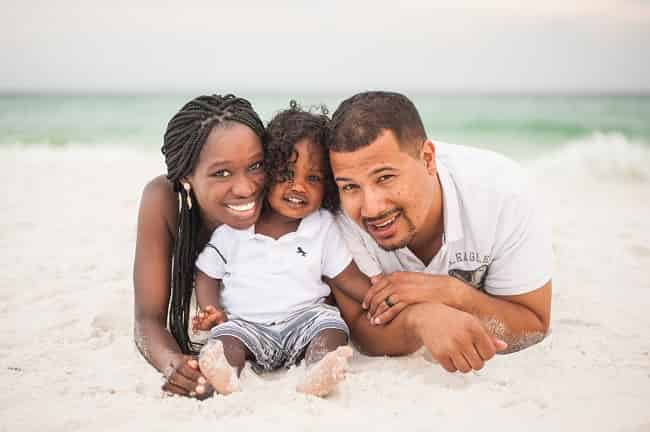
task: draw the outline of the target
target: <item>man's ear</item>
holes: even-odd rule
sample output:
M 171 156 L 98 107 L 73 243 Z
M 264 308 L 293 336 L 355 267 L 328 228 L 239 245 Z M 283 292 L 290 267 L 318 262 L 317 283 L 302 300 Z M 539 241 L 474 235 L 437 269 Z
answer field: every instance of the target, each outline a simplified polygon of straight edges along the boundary
M 436 167 L 435 154 L 436 151 L 434 143 L 428 139 L 423 143 L 421 151 L 420 158 L 424 163 L 427 170 L 430 175 L 435 175 L 436 171 Z

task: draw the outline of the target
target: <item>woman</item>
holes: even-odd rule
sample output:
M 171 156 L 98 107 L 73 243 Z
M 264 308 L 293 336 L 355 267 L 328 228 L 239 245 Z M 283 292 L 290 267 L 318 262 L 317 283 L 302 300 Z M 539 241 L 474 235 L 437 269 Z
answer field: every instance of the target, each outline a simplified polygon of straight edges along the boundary
M 144 189 L 140 205 L 134 268 L 135 304 L 135 343 L 145 359 L 167 378 L 162 390 L 184 396 L 205 398 L 213 392 L 200 373 L 194 356 L 198 347 L 189 340 L 188 325 L 192 292 L 194 260 L 212 232 L 219 224 L 226 224 L 238 229 L 244 229 L 254 224 L 261 211 L 265 176 L 262 165 L 264 127 L 259 117 L 247 100 L 230 95 L 224 96 L 199 96 L 185 105 L 170 121 L 166 131 L 162 150 L 167 168 L 167 176 L 156 177 Z

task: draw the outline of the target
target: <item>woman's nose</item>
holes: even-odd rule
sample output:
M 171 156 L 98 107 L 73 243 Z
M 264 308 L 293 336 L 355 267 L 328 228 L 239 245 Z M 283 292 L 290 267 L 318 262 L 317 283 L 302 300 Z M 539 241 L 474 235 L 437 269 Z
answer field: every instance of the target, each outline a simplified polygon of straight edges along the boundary
M 256 193 L 258 187 L 256 182 L 255 182 L 249 177 L 245 175 L 240 175 L 235 181 L 232 188 L 233 194 L 240 197 L 248 197 Z

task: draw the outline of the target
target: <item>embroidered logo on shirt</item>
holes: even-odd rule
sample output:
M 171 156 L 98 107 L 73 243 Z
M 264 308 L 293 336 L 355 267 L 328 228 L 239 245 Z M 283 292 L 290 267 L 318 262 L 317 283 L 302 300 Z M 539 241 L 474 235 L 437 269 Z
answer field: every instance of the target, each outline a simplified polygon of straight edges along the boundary
M 307 253 L 299 246 L 298 245 L 296 252 L 297 253 L 304 257 L 306 257 Z
M 487 265 L 483 265 L 473 270 L 450 269 L 448 273 L 451 276 L 461 280 L 474 287 L 480 290 L 484 290 L 485 279 L 486 279 L 488 267 Z

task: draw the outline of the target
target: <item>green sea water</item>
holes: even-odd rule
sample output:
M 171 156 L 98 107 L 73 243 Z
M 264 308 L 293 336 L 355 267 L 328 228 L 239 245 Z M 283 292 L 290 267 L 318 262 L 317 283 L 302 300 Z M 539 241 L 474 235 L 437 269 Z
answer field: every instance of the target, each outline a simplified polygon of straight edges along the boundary
M 588 140 L 595 134 L 614 134 L 629 142 L 650 147 L 650 96 L 617 96 L 443 95 L 409 94 L 419 110 L 430 138 L 438 140 L 487 148 L 499 151 L 517 159 L 533 159 L 566 146 L 575 141 Z M 0 95 L 0 147 L 19 146 L 86 147 L 124 146 L 155 150 L 160 148 L 167 121 L 180 107 L 195 95 Z M 251 100 L 266 123 L 276 111 L 287 107 L 290 99 L 295 99 L 304 106 L 325 104 L 332 112 L 346 95 L 307 96 L 296 94 L 275 95 L 243 95 Z

